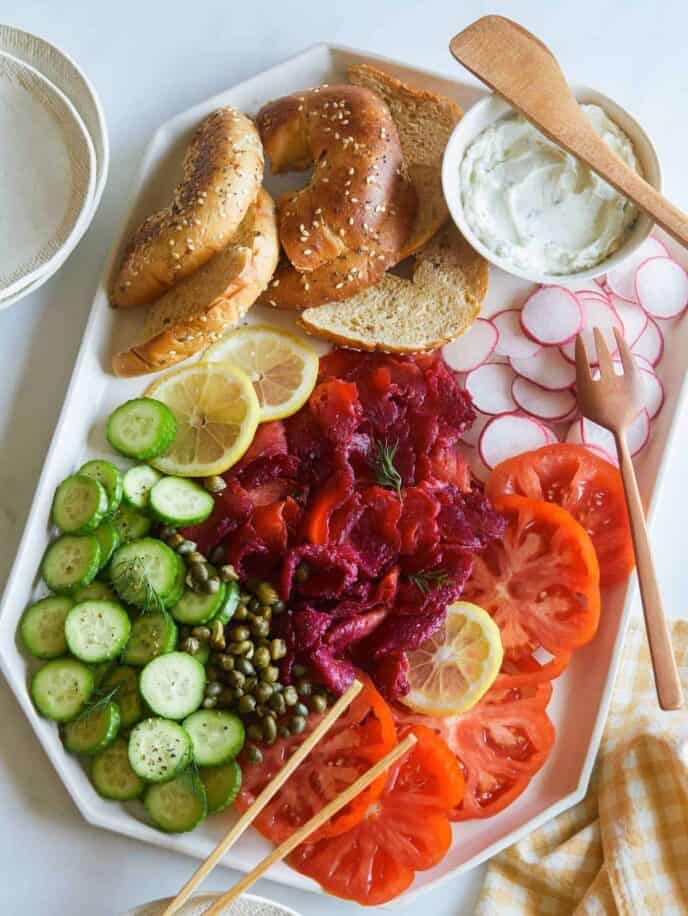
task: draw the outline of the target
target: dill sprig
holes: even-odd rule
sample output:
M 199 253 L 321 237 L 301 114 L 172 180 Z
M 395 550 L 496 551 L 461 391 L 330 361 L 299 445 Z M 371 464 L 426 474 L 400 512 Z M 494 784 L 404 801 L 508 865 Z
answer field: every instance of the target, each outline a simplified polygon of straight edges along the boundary
M 416 586 L 422 593 L 427 594 L 436 588 L 446 583 L 449 579 L 447 572 L 441 568 L 431 570 L 424 570 L 408 576 L 410 582 Z
M 106 691 L 101 688 L 95 690 L 90 701 L 77 717 L 75 721 L 82 720 L 87 718 L 103 710 L 111 702 L 115 699 L 122 685 L 118 684 Z
M 151 580 L 142 558 L 136 557 L 130 560 L 120 562 L 111 572 L 112 582 L 118 594 L 128 603 L 137 604 L 142 614 L 155 613 L 167 614 L 166 606 Z
M 403 480 L 393 463 L 399 446 L 398 441 L 392 442 L 375 440 L 373 444 L 373 453 L 370 459 L 370 464 L 377 482 L 379 486 L 394 490 L 400 498 Z

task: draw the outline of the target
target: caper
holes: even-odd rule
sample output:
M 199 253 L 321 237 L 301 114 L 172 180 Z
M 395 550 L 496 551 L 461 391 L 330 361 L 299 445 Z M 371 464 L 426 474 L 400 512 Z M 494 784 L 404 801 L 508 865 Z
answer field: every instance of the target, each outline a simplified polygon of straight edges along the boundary
M 298 694 L 296 689 L 293 685 L 289 685 L 284 688 L 283 694 L 284 700 L 287 706 L 295 706 L 298 702 Z
M 309 713 L 308 707 L 301 702 L 298 702 L 294 707 L 294 714 L 302 716 L 307 717 Z
M 303 677 L 307 672 L 307 668 L 303 665 L 297 662 L 293 667 L 293 672 L 295 677 Z
M 262 604 L 267 605 L 272 605 L 279 600 L 279 595 L 273 586 L 267 582 L 260 582 L 255 590 L 255 594 Z
M 206 696 L 203 701 L 202 706 L 206 709 L 210 709 L 214 708 L 217 704 L 217 698 L 213 696 Z
M 270 665 L 270 653 L 268 648 L 264 647 L 260 647 L 255 650 L 253 661 L 255 667 L 259 669 L 263 669 Z
M 244 657 L 238 657 L 235 661 L 235 669 L 241 671 L 244 675 L 251 676 L 255 674 L 255 670 L 254 667 L 250 661 Z
M 289 737 L 291 733 L 289 727 L 286 725 L 279 725 L 278 728 L 278 736 L 284 738 Z
M 261 741 L 263 734 L 261 725 L 257 723 L 251 723 L 247 728 L 247 734 L 250 739 L 254 741 Z
M 312 685 L 310 681 L 305 677 L 300 677 L 296 682 L 296 687 L 297 691 L 300 696 L 310 696 L 312 692 Z
M 219 696 L 222 691 L 222 685 L 218 682 L 214 681 L 206 684 L 205 690 L 206 696 Z
M 256 597 L 252 596 L 247 603 L 248 610 L 255 612 L 260 606 L 260 602 Z
M 249 612 L 245 604 L 239 604 L 237 607 L 233 616 L 233 620 L 239 621 L 243 620 L 247 620 L 249 616 Z
M 254 743 L 248 743 L 245 749 L 247 762 L 251 764 L 256 764 L 261 763 L 263 759 L 263 755 L 259 748 Z M 262 732 L 261 737 L 262 739 Z
M 253 692 L 258 684 L 258 679 L 254 676 L 250 676 L 246 678 L 245 688 L 246 692 Z
M 286 710 L 286 705 L 284 696 L 280 693 L 274 693 L 270 698 L 269 703 L 270 707 L 274 710 L 279 714 L 284 714 Z
M 257 705 L 254 697 L 249 694 L 245 694 L 238 702 L 237 707 L 240 714 L 248 714 L 254 711 Z
M 267 707 L 263 705 L 259 704 L 255 710 L 255 715 L 262 719 L 269 711 Z
M 279 614 L 283 613 L 286 609 L 286 605 L 284 601 L 280 600 L 274 603 L 272 607 L 272 612 L 275 614 Z
M 293 715 L 289 720 L 289 726 L 292 734 L 296 735 L 301 734 L 304 730 L 306 726 L 306 718 L 301 715 Z
M 273 661 L 281 659 L 285 657 L 287 653 L 287 645 L 285 640 L 280 638 L 276 638 L 270 641 L 270 654 Z
M 307 563 L 303 562 L 297 566 L 294 575 L 294 577 L 297 583 L 303 584 L 303 583 L 307 582 L 310 576 L 310 568 Z
M 247 640 L 250 636 L 250 631 L 248 627 L 243 625 L 239 625 L 232 628 L 230 632 L 231 639 L 235 642 L 239 642 Z
M 185 539 L 182 535 L 175 531 L 167 538 L 167 542 L 170 547 L 175 550 L 183 543 Z
M 268 744 L 274 743 L 277 735 L 277 727 L 274 717 L 266 716 L 263 720 L 262 724 L 263 740 Z
M 204 562 L 201 563 L 190 561 L 190 568 L 191 574 L 197 586 L 204 583 L 208 580 L 210 575 L 207 564 Z
M 279 671 L 277 667 L 272 665 L 270 665 L 262 670 L 259 675 L 261 680 L 265 682 L 275 684 L 279 676 Z M 273 689 L 277 689 L 274 686 Z
M 227 687 L 223 687 L 222 691 L 218 697 L 218 704 L 227 707 L 232 707 L 235 699 L 235 693 L 231 688 Z
M 218 493 L 223 491 L 227 485 L 226 481 L 220 475 L 213 475 L 203 479 L 203 487 L 211 493 Z
M 258 702 L 263 703 L 267 702 L 273 694 L 273 687 L 271 684 L 260 682 L 255 687 L 254 693 Z
M 197 586 L 196 585 L 196 581 L 190 571 L 189 571 L 185 577 L 185 583 L 186 587 L 190 589 L 195 591 Z
M 237 644 L 240 648 L 239 654 L 245 655 L 244 656 L 249 659 L 252 659 L 255 650 L 252 641 L 248 640 L 244 640 Z
M 205 556 L 197 550 L 192 552 L 191 552 L 187 558 L 189 563 L 194 564 L 200 564 L 205 565 L 207 561 Z
M 264 619 L 269 621 L 272 616 L 272 608 L 268 605 L 260 605 L 254 613 L 254 615 L 258 618 Z
M 238 580 L 239 577 L 233 565 L 231 564 L 225 564 L 219 567 L 219 574 L 221 579 L 226 582 Z M 214 562 L 221 562 L 222 556 L 220 559 Z
M 193 655 L 200 650 L 201 646 L 201 642 L 197 637 L 189 636 L 182 641 L 181 646 L 182 650 L 187 653 Z
M 219 664 L 223 671 L 228 672 L 233 671 L 235 664 L 235 660 L 232 655 L 222 654 L 219 659 Z
M 281 682 L 277 681 L 276 681 L 271 684 L 271 685 L 274 692 L 282 692 L 284 688 L 284 686 Z
M 241 649 L 242 643 L 231 642 L 227 648 L 229 652 L 233 655 L 238 655 L 242 654 Z
M 268 635 L 270 631 L 270 624 L 268 620 L 264 618 L 256 618 L 251 625 L 251 631 L 254 636 L 259 637 L 264 637 Z
M 245 692 L 243 688 L 241 687 L 235 687 L 234 690 L 234 695 L 237 700 L 243 696 Z
M 223 624 L 221 620 L 215 620 L 212 625 L 211 629 L 210 638 L 211 646 L 216 649 L 224 649 L 226 644 Z
M 195 551 L 197 546 L 196 543 L 190 540 L 184 539 L 180 545 L 176 549 L 178 554 L 183 556 L 188 555 Z
M 192 629 L 192 635 L 198 639 L 202 641 L 206 642 L 210 639 L 211 633 L 209 628 L 205 626 L 197 626 Z
M 208 665 L 206 669 L 206 676 L 208 680 L 219 680 L 221 675 L 221 669 L 219 669 L 213 665 Z
M 228 673 L 227 680 L 233 687 L 237 687 L 242 688 L 245 686 L 246 678 L 244 674 L 237 670 L 233 670 Z
M 318 713 L 324 713 L 328 705 L 327 698 L 322 694 L 315 694 L 310 697 L 310 707 L 313 712 Z

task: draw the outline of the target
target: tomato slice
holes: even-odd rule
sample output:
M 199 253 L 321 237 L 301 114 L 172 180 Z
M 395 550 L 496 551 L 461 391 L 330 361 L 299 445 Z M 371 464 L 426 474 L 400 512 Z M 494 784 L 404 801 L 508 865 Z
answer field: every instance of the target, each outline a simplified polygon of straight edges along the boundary
M 427 727 L 420 725 L 411 728 L 418 740 L 414 748 L 387 775 L 384 790 L 375 803 L 368 806 L 365 817 L 350 832 L 297 847 L 289 861 L 293 867 L 318 881 L 328 893 L 367 905 L 380 905 L 401 894 L 412 883 L 416 871 L 431 868 L 441 860 L 451 845 L 452 833 L 447 813 L 461 803 L 464 790 L 464 780 L 456 759 L 443 740 Z
M 563 652 L 559 656 L 554 656 L 547 662 L 541 663 L 533 656 L 526 656 L 516 659 L 508 659 L 503 663 L 501 671 L 510 675 L 510 683 L 515 686 L 527 686 L 550 681 L 558 677 L 567 668 L 571 658 L 571 653 Z
M 573 444 L 554 444 L 507 460 L 496 467 L 486 482 L 486 493 L 492 501 L 506 494 L 516 494 L 561 505 L 582 525 L 591 537 L 599 561 L 601 585 L 608 586 L 626 579 L 634 567 L 634 555 L 621 475 L 616 468 L 584 447 Z
M 554 504 L 512 495 L 493 499 L 493 505 L 507 518 L 507 528 L 503 540 L 492 542 L 482 554 L 476 557 L 473 572 L 462 597 L 488 610 L 500 628 L 506 660 L 519 660 L 543 647 L 554 656 L 569 652 L 589 642 L 596 632 L 600 612 L 599 567 L 590 538 L 578 522 L 565 510 Z
M 464 797 L 451 813 L 451 819 L 456 821 L 487 818 L 504 809 L 520 795 L 547 759 L 555 740 L 555 730 L 545 710 L 553 689 L 550 683 L 525 685 L 520 677 L 500 674 L 486 695 L 469 712 L 453 717 L 431 719 L 395 709 L 395 716 L 400 724 L 421 721 L 432 727 L 444 740 L 457 757 L 463 769 L 466 785 Z
M 278 845 L 352 783 L 396 744 L 396 730 L 390 708 L 367 677 L 358 673 L 364 687 L 344 714 L 336 721 L 286 783 L 252 823 L 260 833 Z M 242 759 L 242 787 L 236 803 L 240 810 L 246 810 L 314 727 L 320 717 L 309 716 L 307 730 L 299 736 L 279 740 L 272 746 L 263 748 L 263 760 L 259 765 Z M 343 833 L 359 822 L 384 789 L 385 779 L 383 774 L 313 836 L 325 837 Z

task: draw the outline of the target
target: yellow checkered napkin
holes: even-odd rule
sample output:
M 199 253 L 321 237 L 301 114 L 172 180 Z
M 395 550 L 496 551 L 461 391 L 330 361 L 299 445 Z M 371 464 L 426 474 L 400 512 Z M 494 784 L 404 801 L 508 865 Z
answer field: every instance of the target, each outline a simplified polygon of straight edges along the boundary
M 545 914 L 590 916 L 688 916 L 688 712 L 661 713 L 657 705 L 646 638 L 640 622 L 631 623 L 608 720 L 590 787 L 585 800 L 493 859 L 474 916 L 541 916 Z M 674 621 L 672 636 L 684 688 L 688 697 L 688 621 Z

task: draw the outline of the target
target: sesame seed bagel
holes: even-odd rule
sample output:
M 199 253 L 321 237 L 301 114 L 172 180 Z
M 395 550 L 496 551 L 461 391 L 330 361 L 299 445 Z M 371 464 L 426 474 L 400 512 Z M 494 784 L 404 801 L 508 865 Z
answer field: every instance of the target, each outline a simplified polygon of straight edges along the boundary
M 349 296 L 375 282 L 389 265 L 394 263 L 411 231 L 417 208 L 416 194 L 405 172 L 397 130 L 386 103 L 375 93 L 363 87 L 346 85 L 318 88 L 284 97 L 263 106 L 256 120 L 273 173 L 303 170 L 313 165 L 313 176 L 306 187 L 281 199 L 279 210 L 280 240 L 285 254 L 272 285 L 260 301 L 288 308 L 300 308 Z
M 202 121 L 195 132 L 185 156 L 182 180 L 175 190 L 172 204 L 149 217 L 136 231 L 128 243 L 119 266 L 111 282 L 110 301 L 114 307 L 130 307 L 154 301 L 173 285 L 199 268 L 232 240 L 262 184 L 263 154 L 259 136 L 252 121 L 235 109 L 228 107 L 214 111 Z
M 160 370 L 180 362 L 216 340 L 239 321 L 251 306 L 272 275 L 278 260 L 279 245 L 274 203 L 267 191 L 261 190 L 229 245 L 196 271 L 162 296 L 149 309 L 142 334 L 143 342 L 115 355 L 112 364 L 117 376 L 136 376 Z

